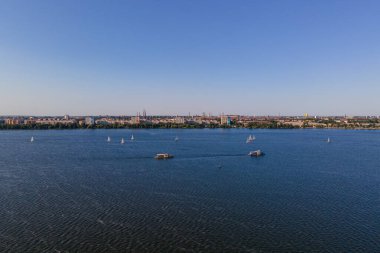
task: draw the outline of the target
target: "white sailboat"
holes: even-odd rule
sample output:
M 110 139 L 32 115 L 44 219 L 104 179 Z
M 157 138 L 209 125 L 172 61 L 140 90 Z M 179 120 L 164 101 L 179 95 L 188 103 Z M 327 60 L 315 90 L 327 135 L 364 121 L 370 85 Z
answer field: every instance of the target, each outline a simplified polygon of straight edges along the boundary
M 330 143 L 331 141 L 329 137 L 327 140 L 327 143 Z
M 178 136 L 176 136 L 174 140 L 177 141 L 179 140 Z
M 251 143 L 257 138 L 253 135 L 249 135 L 249 136 L 246 141 L 246 143 Z
M 111 139 L 108 135 L 107 142 L 111 142 Z
M 134 137 L 132 133 L 131 140 L 132 142 L 134 139 Z
M 32 135 L 30 142 L 34 142 L 34 137 Z
M 124 144 L 125 142 L 124 138 L 121 139 L 121 144 Z

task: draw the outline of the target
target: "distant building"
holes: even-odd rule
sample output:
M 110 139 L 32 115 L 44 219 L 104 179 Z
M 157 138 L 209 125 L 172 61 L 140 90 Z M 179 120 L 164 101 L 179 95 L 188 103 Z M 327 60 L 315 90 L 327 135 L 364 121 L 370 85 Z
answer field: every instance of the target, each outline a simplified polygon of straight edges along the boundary
M 95 121 L 93 117 L 86 117 L 85 120 L 85 124 L 88 125 L 94 125 L 95 123 Z
M 19 125 L 21 122 L 19 119 L 9 118 L 5 120 L 5 124 L 8 125 Z
M 230 125 L 231 123 L 231 117 L 229 116 L 222 115 L 220 119 L 221 126 L 222 125 Z
M 133 124 L 139 124 L 140 122 L 140 116 L 138 115 L 139 116 L 132 117 L 130 123 Z
M 143 118 L 146 119 L 147 113 L 146 115 L 146 110 L 144 108 L 143 113 Z
M 48 118 L 35 118 L 37 119 L 30 118 L 27 120 L 25 124 L 30 124 L 49 125 L 55 125 L 60 124 L 67 125 L 76 123 L 76 120 L 74 119 L 68 119 L 66 120 L 62 118 L 46 117 Z
M 240 119 L 240 115 L 228 115 L 229 118 L 230 116 L 231 123 L 233 121 L 238 122 Z
M 24 124 L 27 125 L 31 125 L 36 123 L 36 120 L 32 117 L 27 118 L 29 119 L 24 120 Z
M 185 121 L 184 117 L 179 117 L 177 116 L 174 120 L 175 123 L 178 124 L 184 124 L 185 122 Z
M 63 119 L 65 120 L 69 120 L 69 115 L 64 115 Z
M 105 118 L 101 118 L 94 121 L 96 122 L 94 123 L 102 125 L 114 124 L 116 120 Z

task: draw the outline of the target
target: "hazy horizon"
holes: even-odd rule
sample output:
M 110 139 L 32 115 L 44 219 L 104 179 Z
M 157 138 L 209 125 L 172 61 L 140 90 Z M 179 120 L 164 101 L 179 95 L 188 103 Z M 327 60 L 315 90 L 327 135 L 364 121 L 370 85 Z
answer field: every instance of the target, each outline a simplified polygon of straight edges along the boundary
M 378 73 L 380 68 L 380 1 L 302 1 L 298 0 L 280 1 L 145 1 L 45 1 L 3 0 L 0 4 L 0 115 L 135 115 L 145 109 L 151 115 L 181 115 L 209 113 L 215 115 L 224 114 L 258 115 L 347 115 L 380 115 L 380 78 Z

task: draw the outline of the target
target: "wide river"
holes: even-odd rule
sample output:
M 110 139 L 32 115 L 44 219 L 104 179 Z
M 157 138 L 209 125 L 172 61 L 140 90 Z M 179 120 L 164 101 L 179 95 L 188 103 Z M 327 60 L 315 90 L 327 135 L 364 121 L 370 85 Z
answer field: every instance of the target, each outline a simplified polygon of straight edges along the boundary
M 159 130 L 123 130 L 55 130 L 33 131 L 0 131 L 0 252 L 218 252 L 380 252 L 380 131 L 322 130 L 250 130 L 246 129 Z M 176 156 L 169 160 L 156 160 L 152 158 L 158 152 L 167 152 Z M 260 149 L 266 153 L 264 157 L 254 158 L 247 156 L 248 151 Z M 244 143 L 249 134 L 256 135 L 256 141 L 251 144 Z M 124 145 L 119 144 L 122 137 L 126 140 Z M 112 142 L 106 143 L 109 135 Z M 34 135 L 34 143 L 29 142 Z M 331 143 L 325 142 L 329 136 Z M 130 140 L 133 133 L 135 140 Z

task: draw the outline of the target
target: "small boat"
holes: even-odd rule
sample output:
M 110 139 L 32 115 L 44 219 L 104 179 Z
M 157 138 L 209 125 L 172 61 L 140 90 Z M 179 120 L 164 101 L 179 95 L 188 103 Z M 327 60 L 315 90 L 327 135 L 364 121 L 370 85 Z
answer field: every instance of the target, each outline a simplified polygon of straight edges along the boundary
M 246 141 L 247 145 L 249 143 L 251 143 L 257 138 L 253 135 L 249 135 L 249 136 Z
M 327 140 L 327 143 L 330 143 L 331 141 L 329 137 Z
M 121 144 L 124 144 L 125 142 L 124 138 L 121 139 Z
M 177 141 L 179 140 L 178 136 L 176 136 L 174 140 Z
M 31 138 L 30 142 L 34 142 L 34 137 L 31 137 Z
M 252 157 L 257 157 L 265 155 L 264 154 L 261 150 L 258 150 L 254 151 L 250 151 L 248 155 Z
M 133 142 L 134 138 L 133 134 L 132 133 L 131 139 Z
M 162 159 L 169 159 L 174 157 L 174 156 L 167 153 L 158 153 L 154 158 L 159 160 Z
M 107 142 L 111 142 L 111 138 L 109 136 L 107 139 Z

